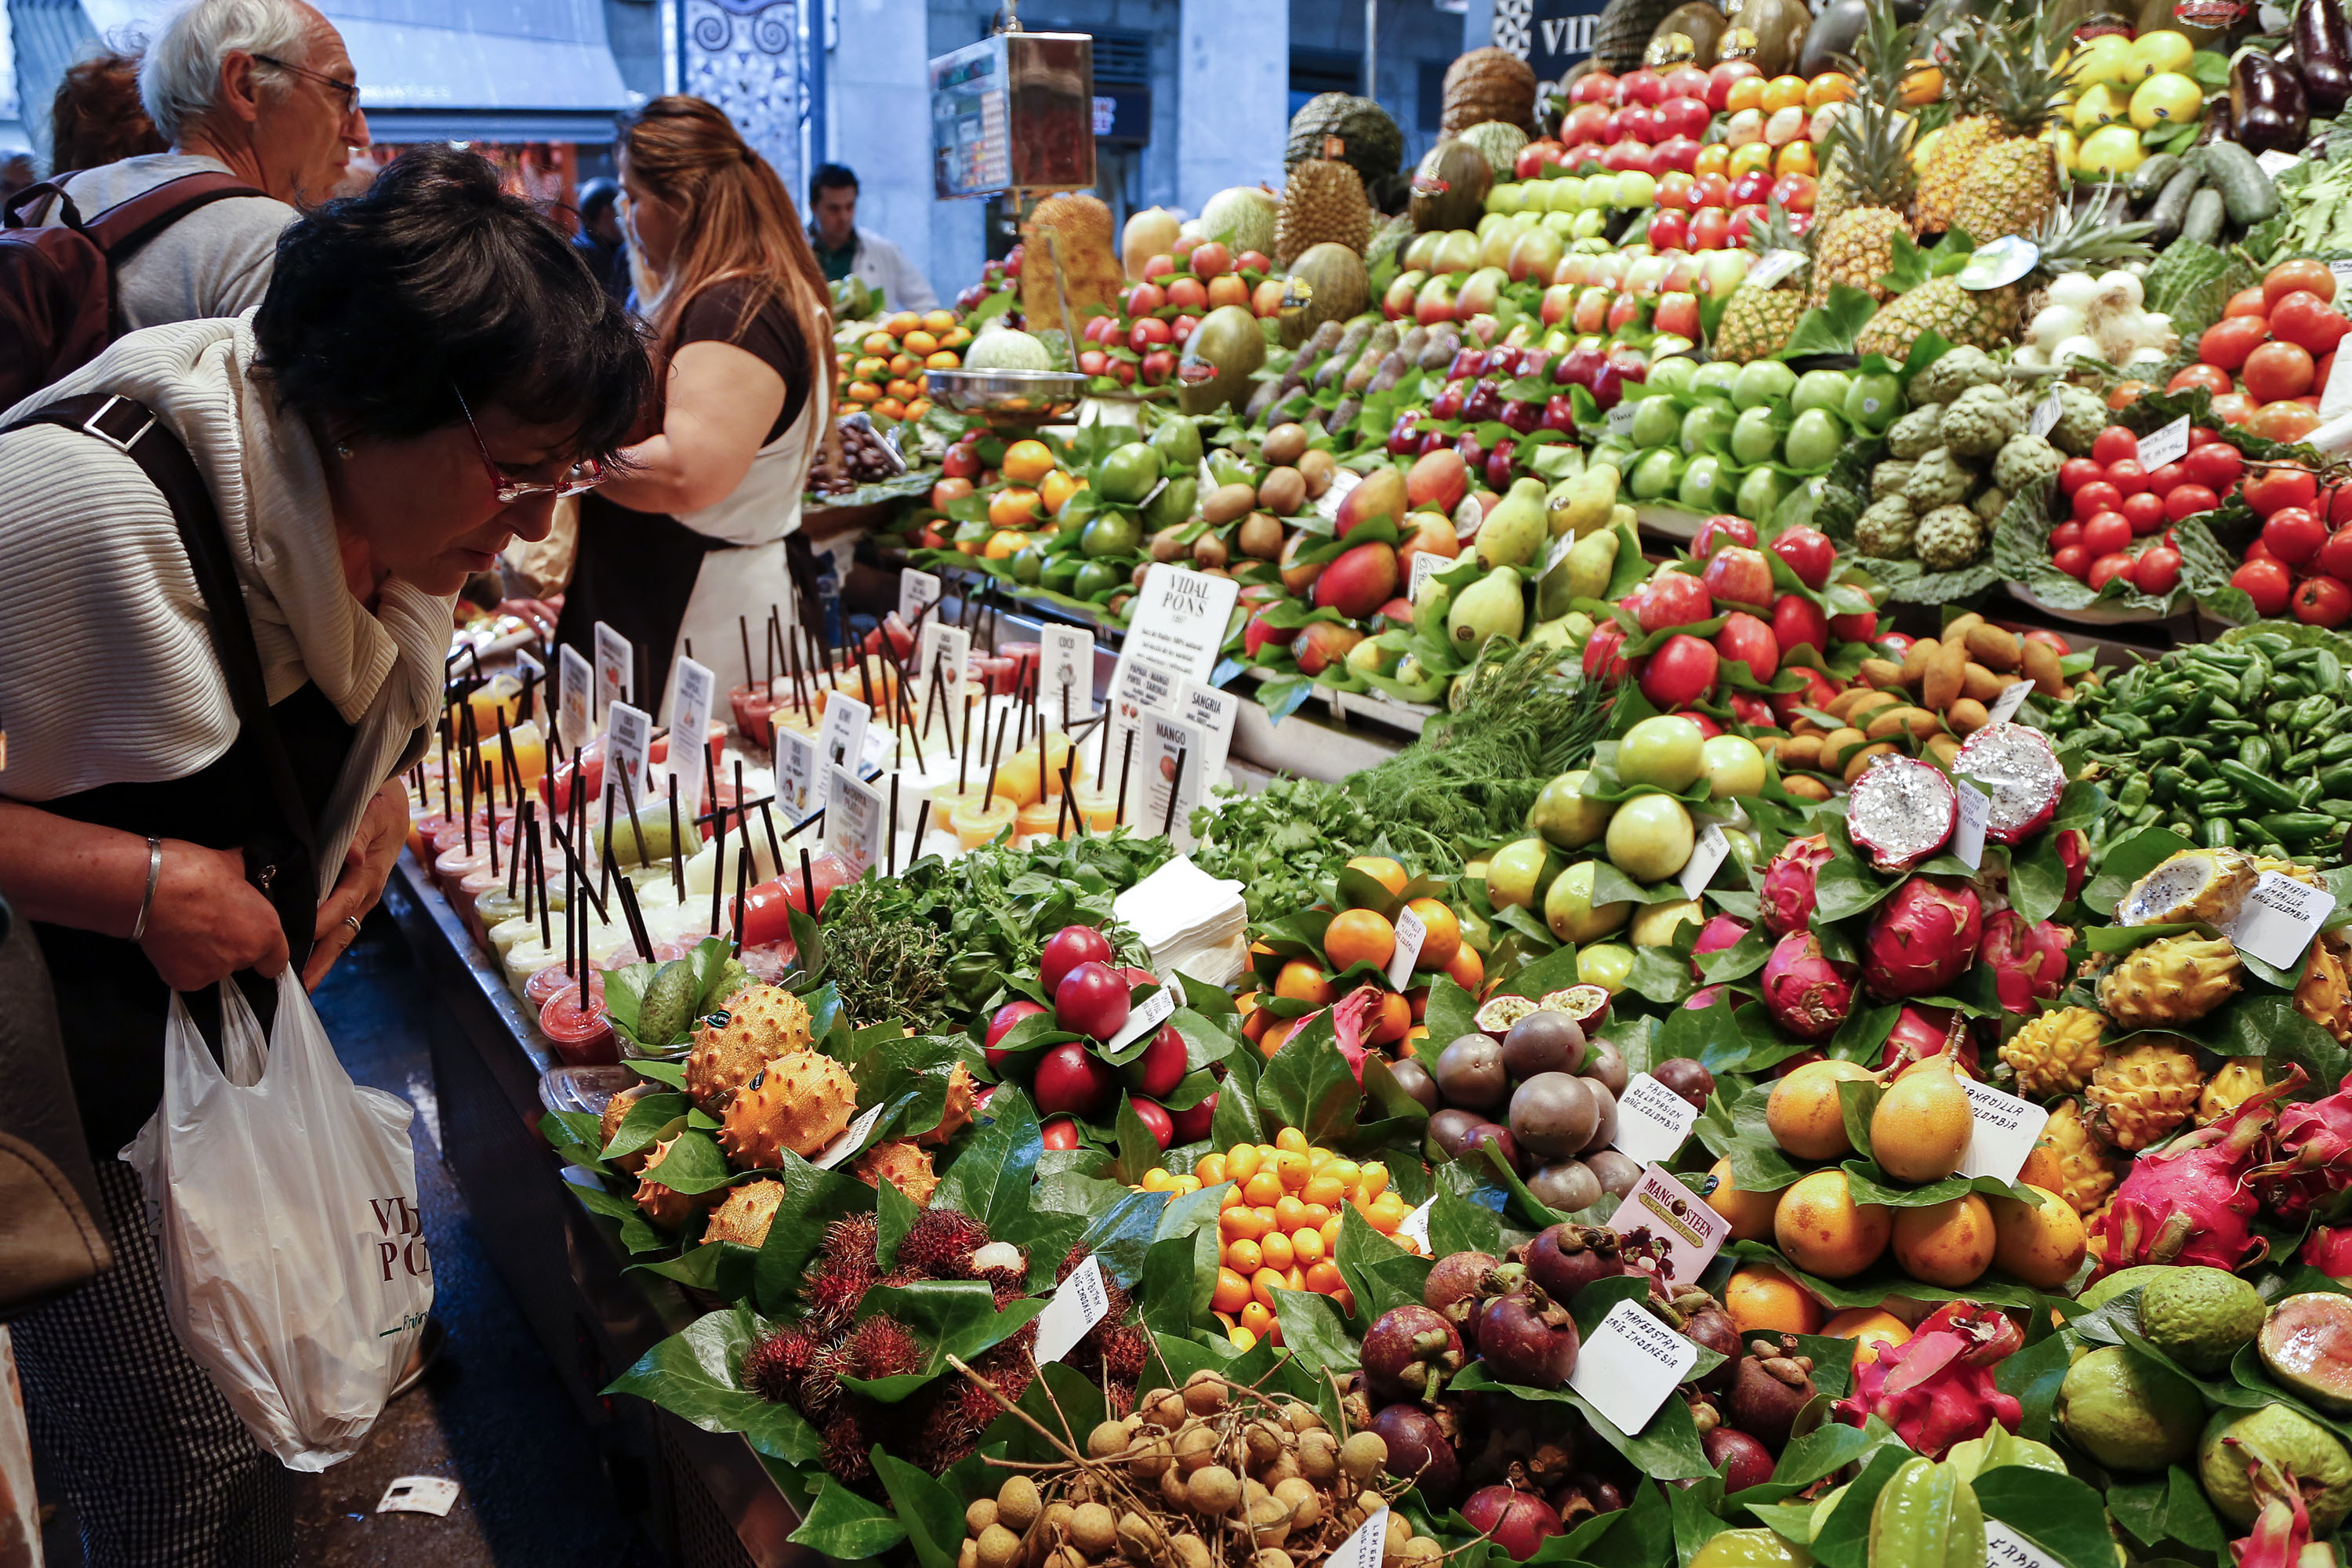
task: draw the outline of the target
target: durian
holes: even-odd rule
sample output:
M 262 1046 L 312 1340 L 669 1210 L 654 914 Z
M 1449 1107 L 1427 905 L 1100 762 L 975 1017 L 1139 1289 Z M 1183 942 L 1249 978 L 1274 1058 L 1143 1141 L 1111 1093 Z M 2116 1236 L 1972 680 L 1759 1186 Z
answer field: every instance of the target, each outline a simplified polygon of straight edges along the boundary
M 782 1183 L 762 1177 L 728 1189 L 726 1197 L 711 1214 L 703 1233 L 704 1241 L 729 1241 L 755 1250 L 762 1246 L 778 1208 L 787 1191 Z
M 811 1016 L 800 998 L 779 987 L 757 984 L 743 990 L 722 1010 L 710 1014 L 696 1025 L 685 1070 L 687 1090 L 697 1108 L 716 1117 L 759 1070 L 776 1058 L 810 1047 Z
M 732 1163 L 743 1170 L 775 1170 L 786 1150 L 804 1159 L 813 1157 L 847 1129 L 856 1109 L 856 1085 L 847 1068 L 819 1052 L 803 1050 L 770 1062 L 728 1105 L 718 1139 Z
M 940 1122 L 930 1131 L 917 1135 L 915 1142 L 926 1147 L 942 1146 L 959 1131 L 971 1121 L 974 1107 L 973 1081 L 966 1064 L 960 1060 L 954 1064 L 949 1078 L 944 1106 Z
M 1318 159 L 1302 163 L 1290 172 L 1276 225 L 1276 261 L 1286 268 L 1314 244 L 1336 242 L 1360 255 L 1370 241 L 1372 216 L 1360 178 L 1353 168 L 1338 160 Z
M 2158 940 L 2131 951 L 2101 975 L 2096 990 L 2099 1006 L 2124 1029 L 2158 1028 L 2200 1019 L 2239 990 L 2242 965 L 2233 945 L 2227 941 L 2184 933 Z
M 2088 1214 L 2105 1202 L 2118 1184 L 2127 1162 L 2113 1155 L 2093 1137 L 2083 1119 L 2081 1102 L 2069 1098 L 2055 1108 L 2017 1180 L 2060 1194 L 2078 1214 Z
M 2228 1058 L 2205 1086 L 2199 1101 L 2195 1121 L 2201 1126 L 2221 1119 L 2265 1086 L 2265 1062 L 2261 1057 L 2237 1057 Z
M 877 1188 L 886 1180 L 918 1207 L 927 1205 L 939 1183 L 929 1154 L 911 1142 L 889 1141 L 876 1145 L 858 1159 L 851 1169 L 858 1179 Z
M 2020 1093 L 2033 1099 L 2081 1092 L 2104 1058 L 2100 1041 L 2105 1021 L 2099 1013 L 2088 1007 L 2070 1006 L 2046 1012 L 2028 1022 L 1999 1049 L 2001 1060 L 2016 1073 Z
M 2233 919 L 2258 879 L 2261 872 L 2252 856 L 2227 847 L 2183 850 L 2158 863 L 2131 886 L 2116 907 L 2116 922 L 2126 927 L 2200 921 L 2219 926 Z
M 2109 1147 L 2135 1152 L 2160 1140 L 2188 1121 L 2196 1110 L 2203 1083 L 2193 1052 L 2180 1046 L 2150 1040 L 2113 1056 L 2095 1072 L 2087 1092 L 2091 1106 L 2085 1121 Z
M 635 1197 L 636 1205 L 655 1226 L 670 1232 L 683 1228 L 697 1212 L 718 1203 L 720 1194 L 687 1194 L 659 1184 L 651 1177 L 668 1155 L 677 1140 L 675 1135 L 657 1143 L 644 1166 Z
M 2297 1010 L 2329 1032 L 2339 1043 L 2352 1045 L 2352 970 L 2347 970 L 2346 940 L 2340 931 L 2326 932 L 2314 942 L 2293 997 Z

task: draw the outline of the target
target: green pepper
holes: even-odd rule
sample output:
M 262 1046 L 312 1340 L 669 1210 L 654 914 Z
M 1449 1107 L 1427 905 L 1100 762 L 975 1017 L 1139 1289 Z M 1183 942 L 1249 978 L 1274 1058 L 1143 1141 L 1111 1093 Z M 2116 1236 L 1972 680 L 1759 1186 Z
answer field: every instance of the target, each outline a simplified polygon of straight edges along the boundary
M 2211 716 L 2217 719 L 2234 721 L 2242 719 L 2242 711 L 2238 705 L 2227 696 L 2218 696 L 2210 708 Z
M 2150 795 L 2160 803 L 2170 804 L 2190 784 L 2188 776 L 2180 768 L 2166 765 L 2154 768 L 2149 776 Z
M 2318 745 L 2319 760 L 2323 765 L 2352 760 L 2352 731 L 2340 734 L 2331 735 Z
M 2147 802 L 2150 793 L 2150 781 L 2146 773 L 2137 773 L 2131 777 L 2123 786 L 2117 797 L 2119 805 L 2126 811 L 2136 810 Z
M 2204 813 L 2210 815 L 2217 811 L 2233 811 L 2239 808 L 2242 793 L 2230 780 L 2219 778 L 2199 784 L 2190 794 Z
M 2153 804 L 2148 804 L 2133 812 L 2129 819 L 2131 828 L 2135 832 L 2156 825 L 2164 814 L 2164 806 Z
M 2176 737 L 2169 735 L 2158 735 L 2153 737 L 2140 748 L 2138 761 L 2151 765 L 2170 761 L 2178 756 L 2181 749 L 2181 743 Z M 2184 710 L 2183 718 L 2188 717 Z
M 2228 669 L 2234 676 L 2253 663 L 2251 653 L 2208 645 L 2197 645 L 2183 652 L 2180 668 L 2193 674 L 2200 666 Z
M 2185 730 L 2204 722 L 2216 700 L 2211 693 L 2200 690 L 2183 709 L 2179 725 Z
M 2290 719 L 2290 727 L 2299 733 L 2314 731 L 2335 712 L 2337 703 L 2331 695 L 2316 694 L 2302 700 L 2296 706 Z
M 2232 825 L 2227 817 L 2212 816 L 2205 819 L 2201 825 L 2200 837 L 2202 847 L 2216 849 L 2231 847 L 2233 842 Z
M 2342 659 L 2332 650 L 2326 648 L 2312 650 L 2315 655 L 2314 679 L 2316 690 L 2323 694 L 2337 693 L 2343 689 L 2344 671 Z
M 2285 695 L 2266 704 L 2263 713 L 2263 720 L 2274 728 L 2284 728 L 2289 726 L 2299 706 L 2300 695 Z
M 2136 742 L 2145 742 L 2153 732 L 2148 723 L 2135 714 L 2120 711 L 2108 716 L 2106 722 L 2125 739 Z
M 2298 809 L 2309 809 L 2321 795 L 2321 788 L 2315 777 L 2306 776 L 2286 786 L 2295 801 Z
M 2286 757 L 2281 764 L 2281 773 L 2285 775 L 2308 773 L 2315 766 L 2318 758 L 2318 749 L 2315 747 L 2306 747 Z
M 2261 726 L 2252 721 L 2239 719 L 2216 719 L 2209 721 L 2207 731 L 2217 736 L 2225 737 L 2233 742 L 2260 732 Z
M 2253 768 L 2235 760 L 2223 760 L 2216 763 L 2216 772 L 2220 778 L 2236 784 L 2250 799 L 2276 810 L 2288 811 L 2298 809 L 2300 803 L 2289 789 Z
M 2273 657 L 2293 651 L 2294 646 L 2284 633 L 2263 631 L 2252 634 L 2242 639 L 2242 646 L 2250 651 Z
M 2334 826 L 2334 819 L 2319 811 L 2265 814 L 2260 820 L 2264 829 L 2274 837 L 2289 844 L 2300 844 L 2316 837 Z
M 2273 758 L 2269 742 L 2260 735 L 2245 737 L 2239 745 L 2237 760 L 2243 766 L 2257 773 L 2266 773 L 2272 765 Z
M 2326 814 L 2339 822 L 2352 822 L 2352 800 L 2322 800 L 2315 803 L 2314 809 Z
M 2182 771 L 2192 779 L 2200 782 L 2215 778 L 2212 759 L 2203 752 L 2192 750 L 2185 753 L 2181 763 Z
M 2251 706 L 2259 699 L 2268 683 L 2270 673 L 2266 667 L 2258 664 L 2242 674 L 2235 695 L 2237 702 L 2242 707 Z
M 2317 776 L 2321 793 L 2328 798 L 2352 798 L 2352 761 L 2326 767 Z

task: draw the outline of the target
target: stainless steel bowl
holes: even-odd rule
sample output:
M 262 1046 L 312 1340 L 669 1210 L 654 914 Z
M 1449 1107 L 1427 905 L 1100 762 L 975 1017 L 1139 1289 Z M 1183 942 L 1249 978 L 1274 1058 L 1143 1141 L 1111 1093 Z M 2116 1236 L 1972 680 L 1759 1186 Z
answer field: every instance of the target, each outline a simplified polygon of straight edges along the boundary
M 1069 414 L 1078 404 L 1088 378 L 1076 373 L 954 369 L 926 372 L 927 393 L 936 405 L 954 412 L 978 416 L 996 428 L 1032 428 Z

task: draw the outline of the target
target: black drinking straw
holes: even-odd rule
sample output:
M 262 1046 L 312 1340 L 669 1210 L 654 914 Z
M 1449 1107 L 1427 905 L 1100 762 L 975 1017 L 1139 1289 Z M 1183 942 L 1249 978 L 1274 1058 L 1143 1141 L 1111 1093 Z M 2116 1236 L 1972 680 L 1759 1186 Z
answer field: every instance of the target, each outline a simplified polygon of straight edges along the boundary
M 510 809 L 519 808 L 520 789 L 520 772 L 511 733 L 505 712 L 502 707 L 499 713 L 499 731 L 502 765 L 508 784 L 508 803 Z
M 1161 837 L 1171 837 L 1174 812 L 1187 761 L 1187 750 L 1181 746 L 1175 770 L 1171 778 L 1168 805 L 1164 815 Z
M 633 941 L 637 946 L 642 962 L 652 963 L 654 959 L 649 931 L 645 925 L 633 882 L 625 875 L 619 880 L 616 889 L 625 921 Z
M 499 871 L 497 844 L 498 838 L 497 821 L 494 813 L 486 828 L 486 847 L 488 854 L 490 869 L 494 879 L 498 877 Z M 490 782 L 486 776 L 485 784 Z
M 762 692 L 772 701 L 777 659 L 775 646 L 778 639 L 775 611 L 772 607 L 767 626 L 763 631 L 763 657 L 765 660 L 766 680 Z M 749 661 L 747 642 L 747 667 Z M 750 679 L 747 668 L 747 683 Z
M 440 756 L 442 790 L 440 808 L 440 815 L 446 818 L 451 799 L 450 789 L 450 755 L 452 744 L 451 728 L 446 710 L 440 723 Z
M 745 671 L 745 684 L 747 688 L 752 685 L 754 679 L 754 668 L 749 641 L 747 615 L 739 614 L 739 634 L 740 638 Z
M 681 637 L 684 658 L 688 660 L 692 660 L 695 657 L 690 637 Z M 647 667 L 649 672 L 649 651 L 647 657 Z
M 1012 716 L 1010 710 L 1000 715 L 994 741 L 992 746 L 986 792 L 983 802 L 982 815 L 992 810 L 995 796 L 1006 721 Z
M 1123 747 L 1122 763 L 1119 774 L 1119 790 L 1115 826 L 1124 826 L 1124 813 L 1129 781 L 1132 758 L 1137 731 L 1129 730 Z
M 603 890 L 609 892 L 614 861 L 613 833 L 613 790 L 608 781 L 603 805 L 603 823 L 601 858 L 599 875 Z M 618 772 L 608 756 L 607 762 L 608 771 Z
M 913 853 L 919 859 L 922 852 L 922 845 L 928 833 L 929 820 L 932 805 L 931 799 L 928 796 L 919 804 L 917 826 L 913 840 Z
M 742 840 L 741 852 L 748 854 L 752 853 L 752 843 L 749 831 L 749 816 L 748 796 L 744 785 L 741 762 L 739 758 L 733 764 L 732 781 L 736 798 L 735 808 L 738 813 L 739 835 Z
M 572 855 L 560 827 L 551 823 L 551 829 L 565 850 L 565 876 L 567 890 L 565 967 L 567 975 L 578 980 L 578 971 L 574 966 L 574 951 L 577 931 L 577 911 L 580 907 L 576 859 Z
M 817 904 L 814 895 L 811 858 L 804 845 L 799 851 L 800 866 L 803 879 L 805 908 L 803 911 L 813 922 L 817 919 Z
M 1097 777 L 1107 777 L 1108 773 L 1108 763 L 1110 726 L 1108 721 L 1112 710 L 1109 703 L 1106 702 L 1100 717 L 1102 736 L 1097 763 Z
M 703 761 L 706 778 L 704 805 L 709 810 L 715 811 L 719 809 L 715 767 L 715 760 L 707 745 L 703 749 Z
M 619 773 L 624 798 L 639 858 L 639 866 L 650 865 L 650 860 L 634 796 L 634 791 L 628 770 L 615 764 L 615 771 Z
M 673 879 L 678 901 L 683 906 L 686 891 L 683 879 L 681 831 L 677 805 L 677 776 L 673 770 L 668 775 L 668 810 Z
M 520 721 L 530 722 L 535 721 L 535 691 L 540 680 L 539 672 L 533 669 L 526 668 L 521 678 L 521 690 L 518 710 Z
M 1070 773 L 1073 760 L 1066 759 L 1062 773 L 1063 789 L 1060 793 L 1060 802 L 1057 811 L 1055 836 L 1057 839 L 1066 837 L 1072 805 Z
M 537 891 L 538 914 L 543 947 L 551 949 L 552 943 L 550 902 L 545 886 L 543 847 L 539 831 L 539 825 L 534 816 L 530 820 L 533 884 Z M 567 929 L 568 932 L 569 910 L 567 906 Z
M 710 925 L 715 935 L 721 930 L 720 919 L 725 879 L 726 840 L 726 810 L 717 802 L 714 783 L 712 805 L 716 817 L 714 831 L 715 853 Z
M 736 864 L 736 890 L 733 911 L 733 943 L 736 955 L 740 957 L 742 949 L 748 886 L 749 856 L 739 853 Z
M 887 875 L 895 879 L 897 874 L 896 860 L 896 824 L 899 806 L 900 775 L 894 771 L 891 778 L 887 816 L 886 820 Z
M 760 807 L 766 837 L 771 847 L 772 859 L 776 868 L 777 876 L 781 878 L 783 868 L 780 843 L 773 822 L 770 800 L 762 800 Z
M 461 830 L 467 856 L 471 857 L 474 852 L 472 831 L 473 802 L 473 778 L 469 769 L 461 766 L 459 770 L 462 806 Z

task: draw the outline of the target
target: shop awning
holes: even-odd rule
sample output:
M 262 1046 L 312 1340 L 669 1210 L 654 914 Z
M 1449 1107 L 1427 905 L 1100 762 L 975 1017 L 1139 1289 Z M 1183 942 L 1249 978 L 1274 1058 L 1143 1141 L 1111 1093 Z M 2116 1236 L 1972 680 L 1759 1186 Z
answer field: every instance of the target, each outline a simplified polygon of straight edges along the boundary
M 384 142 L 445 140 L 603 142 L 611 139 L 614 115 L 633 105 L 608 46 L 601 0 L 330 0 L 321 7 L 341 32 L 357 69 L 373 135 Z

